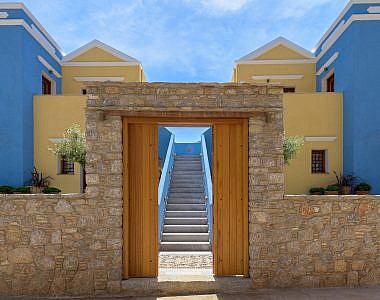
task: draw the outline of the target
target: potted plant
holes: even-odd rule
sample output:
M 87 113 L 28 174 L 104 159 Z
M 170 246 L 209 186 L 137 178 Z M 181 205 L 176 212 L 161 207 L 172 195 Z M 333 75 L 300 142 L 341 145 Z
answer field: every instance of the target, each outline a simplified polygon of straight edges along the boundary
M 311 187 L 309 191 L 310 195 L 323 195 L 325 191 L 326 190 L 322 187 L 313 187 L 312 189 Z
M 358 184 L 355 189 L 356 193 L 356 194 L 361 195 L 368 195 L 371 190 L 372 190 L 372 186 L 365 182 L 362 182 Z
M 352 193 L 355 185 L 358 180 L 358 179 L 356 176 L 352 175 L 348 175 L 344 176 L 343 174 L 338 175 L 334 170 L 334 172 L 337 182 L 337 184 L 340 188 L 340 193 L 344 195 L 348 195 Z
M 43 176 L 42 172 L 40 172 L 34 167 L 32 174 L 32 184 L 31 191 L 33 194 L 37 193 L 41 193 L 42 189 L 49 186 L 50 182 L 53 179 L 49 176 Z
M 325 189 L 325 194 L 328 195 L 338 195 L 340 190 L 340 187 L 338 185 L 334 184 L 335 185 L 331 185 L 327 186 L 326 191 Z
M 62 191 L 60 189 L 53 187 L 45 187 L 42 191 L 42 193 L 47 194 L 58 194 Z
M 16 187 L 18 188 L 14 188 L 13 191 L 14 194 L 29 194 L 30 192 L 30 188 L 28 187 Z
M 4 186 L 0 186 L 0 194 L 12 194 L 13 188 L 10 186 L 6 186 L 6 185 Z

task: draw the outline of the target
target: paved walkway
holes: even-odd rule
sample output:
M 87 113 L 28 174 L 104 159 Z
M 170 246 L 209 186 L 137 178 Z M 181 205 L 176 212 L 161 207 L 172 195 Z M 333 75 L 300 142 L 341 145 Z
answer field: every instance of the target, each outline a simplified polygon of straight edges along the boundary
M 139 298 L 117 297 L 105 297 L 87 298 L 83 297 L 69 298 L 68 297 L 62 298 L 56 298 L 42 297 L 38 298 L 28 297 L 0 297 L 0 299 L 18 300 L 37 300 L 52 299 L 56 300 L 61 299 L 86 299 L 109 300 L 127 299 L 130 300 L 134 299 L 139 300 L 154 300 L 158 299 L 163 300 L 232 300 L 236 299 L 241 300 L 309 300 L 380 300 L 380 287 L 375 287 L 373 288 L 340 288 L 318 289 L 300 289 L 266 290 L 260 290 L 254 291 L 248 294 L 230 295 L 223 294 L 203 295 L 168 297 L 143 297 Z

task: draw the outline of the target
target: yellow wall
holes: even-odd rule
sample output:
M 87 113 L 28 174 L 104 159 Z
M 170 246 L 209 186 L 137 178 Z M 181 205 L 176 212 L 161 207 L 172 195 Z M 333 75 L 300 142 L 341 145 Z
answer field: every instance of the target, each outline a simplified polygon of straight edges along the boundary
M 62 134 L 66 129 L 74 124 L 79 124 L 84 131 L 85 123 L 85 109 L 86 97 L 82 96 L 34 96 L 34 164 L 38 170 L 42 172 L 45 176 L 49 176 L 53 178 L 51 185 L 59 188 L 65 193 L 75 193 L 80 192 L 80 168 L 78 164 L 75 164 L 75 175 L 57 175 L 58 158 L 48 149 L 55 145 L 48 139 L 62 138 Z
M 342 170 L 342 156 L 343 128 L 342 121 L 343 115 L 342 111 L 343 97 L 340 93 L 302 93 L 300 94 L 284 94 L 283 98 L 284 104 L 284 126 L 286 136 L 292 136 L 296 135 L 318 137 L 337 137 L 336 141 L 328 142 L 305 142 L 304 146 L 298 153 L 296 158 L 290 162 L 290 166 L 285 166 L 285 192 L 288 194 L 302 194 L 307 193 L 311 187 L 326 187 L 328 184 L 335 183 L 334 169 L 339 174 Z M 327 150 L 328 160 L 328 173 L 324 174 L 311 174 L 311 150 Z
M 123 61 L 122 59 L 111 54 L 99 48 L 95 47 L 88 50 L 82 54 L 76 57 L 71 60 L 73 62 L 92 62 L 96 61 L 111 62 L 119 62 Z
M 315 64 L 302 64 L 282 65 L 283 64 L 274 65 L 238 64 L 235 69 L 235 81 L 240 82 L 245 81 L 245 82 L 262 84 L 267 83 L 266 80 L 256 80 L 252 79 L 253 74 L 257 76 L 264 75 L 286 75 L 291 74 L 304 75 L 303 79 L 295 80 L 270 80 L 269 84 L 270 83 L 275 84 L 279 84 L 284 86 L 295 87 L 297 92 L 316 92 L 316 77 L 315 79 L 316 68 Z
M 256 60 L 263 60 L 284 59 L 305 59 L 306 57 L 282 45 L 280 45 L 276 47 L 270 50 L 269 50 L 256 58 Z
M 66 66 L 62 66 L 62 94 L 67 95 L 77 95 L 81 94 L 81 90 L 83 87 L 83 83 L 75 80 L 74 77 L 79 76 L 85 77 L 89 76 L 94 77 L 124 77 L 126 82 L 141 82 L 145 78 L 140 78 L 143 74 L 142 70 L 140 66 L 136 65 L 137 66 L 128 66 L 106 67 L 100 67 Z

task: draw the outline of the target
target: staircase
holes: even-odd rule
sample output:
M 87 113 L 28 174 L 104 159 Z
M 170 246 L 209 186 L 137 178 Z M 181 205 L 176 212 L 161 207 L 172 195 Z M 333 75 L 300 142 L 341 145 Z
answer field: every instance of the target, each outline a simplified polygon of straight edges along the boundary
M 210 251 L 209 232 L 205 198 L 203 178 L 201 160 L 201 156 L 175 156 L 173 171 L 169 188 L 168 198 L 166 207 L 163 232 L 160 245 L 160 251 Z

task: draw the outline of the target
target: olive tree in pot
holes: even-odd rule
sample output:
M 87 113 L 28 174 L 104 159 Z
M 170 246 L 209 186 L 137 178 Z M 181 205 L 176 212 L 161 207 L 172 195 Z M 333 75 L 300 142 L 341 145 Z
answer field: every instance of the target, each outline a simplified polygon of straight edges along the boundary
M 291 160 L 295 158 L 298 150 L 303 146 L 304 142 L 304 138 L 300 136 L 288 136 L 290 137 L 285 137 L 283 145 L 284 159 L 285 165 L 289 165 Z
M 80 125 L 75 124 L 64 131 L 63 135 L 63 139 L 56 141 L 54 148 L 50 149 L 57 157 L 63 157 L 70 162 L 77 163 L 81 166 L 81 175 L 82 173 L 81 181 L 81 192 L 84 192 L 86 187 L 85 171 L 86 157 L 86 143 L 85 134 L 86 133 L 82 132 Z

